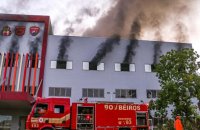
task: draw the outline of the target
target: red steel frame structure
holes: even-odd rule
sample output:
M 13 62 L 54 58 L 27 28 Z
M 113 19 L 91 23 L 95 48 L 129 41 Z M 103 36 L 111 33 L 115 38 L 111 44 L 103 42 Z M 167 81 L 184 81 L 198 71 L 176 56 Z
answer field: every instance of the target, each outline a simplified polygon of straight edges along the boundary
M 9 61 L 9 55 L 11 54 L 7 53 L 6 56 L 6 61 L 4 71 L 3 79 L 2 88 L 2 92 L 6 91 L 5 90 L 6 77 L 7 73 L 7 69 Z
M 7 14 L 0 14 L 0 21 L 8 21 L 25 22 L 37 22 L 44 23 L 44 31 L 42 44 L 41 57 L 40 55 L 41 60 L 41 64 L 39 74 L 39 80 L 38 84 L 39 83 L 43 81 L 44 73 L 45 62 L 46 52 L 48 36 L 50 23 L 50 17 L 48 16 L 31 15 L 23 15 Z M 42 97 L 43 84 L 42 82 L 39 88 L 38 87 L 39 91 L 38 89 L 38 95 L 36 95 Z M 3 83 L 2 87 L 2 91 L 4 91 L 5 84 Z M 4 71 L 4 75 L 6 74 L 6 71 Z M 6 76 L 4 76 L 4 80 L 6 80 L 5 77 Z
M 10 66 L 8 79 L 7 86 L 7 90 L 11 91 L 10 90 L 10 83 L 12 70 L 13 63 L 14 57 L 15 54 L 13 53 L 12 52 L 11 57 Z
M 16 53 L 16 57 L 14 67 L 14 73 L 12 83 L 11 91 L 14 92 L 15 88 L 16 74 L 17 70 L 18 62 L 19 53 Z

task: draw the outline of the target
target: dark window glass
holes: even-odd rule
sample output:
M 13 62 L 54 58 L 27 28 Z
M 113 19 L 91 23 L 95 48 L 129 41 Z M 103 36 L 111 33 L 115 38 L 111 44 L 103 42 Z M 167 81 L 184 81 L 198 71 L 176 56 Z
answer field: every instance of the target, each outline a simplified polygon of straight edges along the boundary
M 66 90 L 65 88 L 60 88 L 61 95 L 59 96 L 65 96 Z
M 66 88 L 66 95 L 64 96 L 71 97 L 71 88 Z
M 116 94 L 116 98 L 136 98 L 136 90 L 126 89 L 116 89 L 115 94 Z
M 128 93 L 127 97 L 132 98 L 136 98 L 136 90 L 128 90 L 127 89 Z
M 88 89 L 88 97 L 93 97 L 93 89 Z
M 123 63 L 121 65 L 121 71 L 129 71 L 129 64 Z
M 50 87 L 49 90 L 49 96 L 62 96 L 63 97 L 68 96 L 66 97 L 71 97 L 71 88 L 62 88 L 54 87 Z
M 54 96 L 56 94 L 54 92 L 55 88 L 50 87 L 49 90 L 49 96 Z
M 55 96 L 60 96 L 60 88 L 55 88 Z
M 98 89 L 88 88 L 84 88 L 82 92 L 82 96 L 85 97 L 104 97 L 104 89 Z
M 104 97 L 104 89 L 100 89 L 100 91 L 99 89 L 100 93 L 99 97 Z
M 116 89 L 116 98 L 120 98 L 120 90 L 118 89 Z
M 94 89 L 94 97 L 100 97 L 98 91 L 99 93 L 98 89 Z
M 151 71 L 154 72 L 155 72 L 155 68 L 156 66 L 157 65 L 153 64 L 151 66 Z
M 147 98 L 157 98 L 159 95 L 160 90 L 147 90 Z
M 122 89 L 121 92 L 121 98 L 126 98 L 126 90 Z
M 83 89 L 82 93 L 83 97 L 87 97 L 87 89 Z
M 97 70 L 97 63 L 94 63 L 90 62 L 89 65 L 89 70 Z
M 66 69 L 66 61 L 57 61 L 57 65 L 56 68 L 61 69 Z

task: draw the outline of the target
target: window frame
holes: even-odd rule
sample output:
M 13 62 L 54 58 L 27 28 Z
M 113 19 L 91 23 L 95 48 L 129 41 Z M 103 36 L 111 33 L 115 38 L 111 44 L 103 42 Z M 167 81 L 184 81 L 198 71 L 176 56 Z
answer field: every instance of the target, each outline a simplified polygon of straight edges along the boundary
M 95 98 L 105 98 L 105 89 L 103 88 L 82 88 L 82 97 L 86 97 Z M 92 94 L 90 95 L 89 96 L 89 92 L 91 89 Z M 98 95 L 95 94 L 95 90 L 97 90 Z M 102 94 L 103 92 L 103 96 L 101 96 Z
M 90 69 L 90 66 L 93 64 L 91 62 L 85 61 L 83 62 L 82 63 L 82 69 L 85 71 L 104 71 L 105 69 L 105 63 L 101 62 L 102 63 L 96 64 L 96 67 L 95 65 L 96 69 Z
M 159 94 L 161 90 L 155 89 L 147 89 L 146 92 L 146 98 L 150 99 L 154 98 L 158 98 Z M 152 93 L 150 94 L 152 95 L 148 96 L 148 92 Z
M 72 92 L 72 88 L 68 87 L 49 87 L 48 96 L 52 96 L 63 97 L 71 97 Z M 65 89 L 65 96 L 63 96 L 61 89 Z M 56 89 L 59 90 L 58 94 L 56 94 Z M 51 92 L 50 93 L 50 91 L 51 91 Z
M 114 66 L 115 71 L 118 72 L 136 72 L 136 68 L 135 63 L 125 64 L 127 63 L 115 63 Z M 129 65 L 128 70 L 122 70 L 122 66 L 125 65 Z
M 119 98 L 126 99 L 124 98 L 128 99 L 127 98 L 133 99 L 137 98 L 137 90 L 135 89 L 115 89 L 115 98 Z M 130 90 L 131 91 L 136 94 L 132 95 L 134 96 L 131 96 L 128 94 Z M 123 98 L 122 96 L 122 92 L 125 92 L 125 96 Z M 119 95 L 118 96 L 118 94 L 119 94 Z
M 65 67 L 61 68 L 63 67 L 58 67 L 58 64 L 59 60 L 51 60 L 50 63 L 50 68 L 53 69 L 60 69 L 64 70 L 62 69 L 71 70 L 73 69 L 73 62 L 71 61 L 62 61 L 65 62 Z

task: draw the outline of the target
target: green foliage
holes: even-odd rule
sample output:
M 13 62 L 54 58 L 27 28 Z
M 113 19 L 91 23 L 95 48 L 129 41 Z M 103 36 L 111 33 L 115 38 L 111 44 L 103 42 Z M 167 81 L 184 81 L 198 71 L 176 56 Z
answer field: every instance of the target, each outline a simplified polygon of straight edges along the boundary
M 176 116 L 178 114 L 187 118 L 185 119 L 190 121 L 191 117 L 197 117 L 199 113 L 197 111 L 198 108 L 196 104 L 193 103 L 191 99 L 196 99 L 200 102 L 200 77 L 197 73 L 197 71 L 200 67 L 200 64 L 197 64 L 196 60 L 200 57 L 199 56 L 193 49 L 186 48 L 188 49 L 183 49 L 179 51 L 177 51 L 173 50 L 160 57 L 160 63 L 156 65 L 155 69 L 156 73 L 157 78 L 158 77 L 161 88 L 161 93 L 160 91 L 159 97 L 155 102 L 151 103 L 150 108 L 155 110 L 156 109 L 162 116 L 166 116 L 167 113 L 166 108 L 167 108 L 171 105 L 174 109 L 172 111 L 173 116 Z M 192 120 L 189 122 L 193 122 Z

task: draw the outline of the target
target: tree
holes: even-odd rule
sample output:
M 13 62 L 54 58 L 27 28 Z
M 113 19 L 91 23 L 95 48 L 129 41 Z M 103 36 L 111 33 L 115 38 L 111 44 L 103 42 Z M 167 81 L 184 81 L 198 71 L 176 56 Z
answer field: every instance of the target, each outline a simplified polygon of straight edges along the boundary
M 198 110 L 198 103 L 194 103 L 194 101 L 200 102 L 200 77 L 197 72 L 200 68 L 200 63 L 199 65 L 196 61 L 199 57 L 199 55 L 192 49 L 186 48 L 179 51 L 173 50 L 160 57 L 160 62 L 155 67 L 156 76 L 158 77 L 161 88 L 158 99 L 154 102 L 151 102 L 150 108 L 155 110 L 156 109 L 158 114 L 159 113 L 161 117 L 165 117 L 170 106 L 172 112 L 172 116 L 174 117 L 179 114 L 179 115 L 183 116 L 185 120 L 191 123 L 194 127 L 194 129 L 200 129 L 200 122 L 197 122 L 198 119 L 194 119 L 195 116 L 195 118 L 199 118 L 200 116 Z

